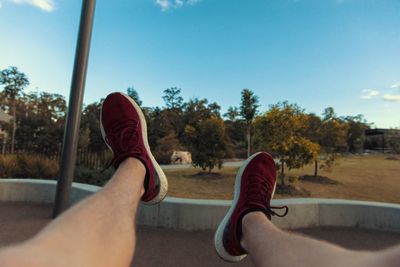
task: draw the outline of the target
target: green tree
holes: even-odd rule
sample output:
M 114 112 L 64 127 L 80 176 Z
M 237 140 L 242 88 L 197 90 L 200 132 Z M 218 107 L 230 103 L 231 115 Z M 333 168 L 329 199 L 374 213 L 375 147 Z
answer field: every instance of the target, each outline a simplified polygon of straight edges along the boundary
M 181 108 L 183 103 L 183 99 L 180 95 L 181 91 L 181 88 L 173 87 L 172 87 L 164 90 L 164 96 L 162 97 L 168 109 L 170 109 Z
M 128 87 L 127 90 L 127 95 L 133 99 L 140 107 L 142 106 L 142 102 L 139 97 L 139 95 L 137 91 L 134 87 Z
M 166 136 L 170 133 L 175 134 L 175 133 L 171 125 L 167 119 L 169 118 L 165 118 L 166 114 L 165 110 L 164 110 L 159 107 L 154 107 L 156 108 L 149 108 L 145 114 L 147 114 L 148 136 L 149 144 L 152 149 L 153 150 L 157 150 L 159 142 L 158 141 L 162 138 Z
M 195 98 L 188 101 L 182 107 L 182 116 L 178 117 L 180 127 L 177 128 L 178 137 L 184 145 L 188 142 L 184 135 L 183 135 L 185 131 L 185 127 L 188 125 L 196 128 L 198 123 L 203 120 L 208 119 L 212 117 L 220 118 L 220 106 L 214 102 L 209 104 L 207 99 L 199 99 Z
M 99 102 L 95 102 L 88 105 L 84 108 L 81 121 L 81 127 L 80 129 L 82 137 L 88 134 L 89 140 L 88 148 L 92 151 L 98 152 L 106 149 L 100 129 L 99 124 L 100 126 L 100 117 L 101 107 L 103 100 L 102 98 Z M 90 133 L 85 132 L 87 128 Z
M 321 133 L 322 121 L 320 117 L 312 113 L 307 115 L 308 124 L 307 122 L 308 127 L 306 128 L 305 137 L 313 142 L 313 143 L 320 144 L 321 138 Z M 319 162 L 319 155 L 316 155 L 314 161 L 314 177 L 318 176 Z
M 320 144 L 323 149 L 325 153 L 331 153 L 347 151 L 347 135 L 348 127 L 345 121 L 342 120 L 335 115 L 333 108 L 329 107 L 330 108 L 326 108 L 323 114 L 320 139 Z
M 346 138 L 347 146 L 350 152 L 356 152 L 362 150 L 365 141 L 365 137 L 364 134 L 365 130 L 370 128 L 369 124 L 367 122 L 364 118 L 363 115 L 360 114 L 356 116 L 347 116 L 343 119 L 346 124 L 348 129 Z
M 162 117 L 165 122 L 164 124 L 167 128 L 163 130 L 169 134 L 172 132 L 176 135 L 179 140 L 183 140 L 184 125 L 183 118 L 183 99 L 180 95 L 181 89 L 176 87 L 172 87 L 164 90 L 163 99 L 167 108 L 162 109 L 161 112 Z
M 166 164 L 170 164 L 171 162 L 171 156 L 174 150 L 178 150 L 178 151 L 182 149 L 178 139 L 177 140 L 176 134 L 172 132 L 157 140 L 157 149 L 154 150 L 154 155 L 159 163 Z
M 227 157 L 247 157 L 247 143 L 245 142 L 247 129 L 246 125 L 244 121 L 240 119 L 240 113 L 239 108 L 235 107 L 229 107 L 227 111 L 224 115 L 226 119 L 225 121 L 227 140 Z
M 245 120 L 247 128 L 247 157 L 249 157 L 251 152 L 251 134 L 252 124 L 258 108 L 259 107 L 258 102 L 258 97 L 254 95 L 254 94 L 251 90 L 247 89 L 243 89 L 241 93 L 241 100 L 240 113 L 244 120 Z
M 231 107 L 233 106 L 229 107 L 227 111 L 224 115 L 224 117 L 228 119 L 230 121 L 236 121 L 240 115 L 240 112 L 238 108 L 236 107 Z
M 6 69 L 3 69 L 0 73 L 0 83 L 3 87 L 3 91 L 2 93 L 5 97 L 9 103 L 9 112 L 13 117 L 12 127 L 11 142 L 11 153 L 14 153 L 15 142 L 15 138 L 17 127 L 17 118 L 16 103 L 18 99 L 23 91 L 29 84 L 27 76 L 23 73 L 18 70 L 17 67 L 10 67 Z
M 194 126 L 186 125 L 185 132 L 186 137 L 189 141 L 189 148 L 192 155 L 192 159 L 194 167 L 200 167 L 204 172 L 207 168 L 210 173 L 214 167 L 222 168 L 222 159 L 225 157 L 226 145 L 225 127 L 222 119 L 213 116 L 207 119 L 202 120 Z
M 319 148 L 318 144 L 315 143 L 306 138 L 304 134 L 308 124 L 307 116 L 301 108 L 295 104 L 290 104 L 286 102 L 271 105 L 271 109 L 261 116 L 257 117 L 254 124 L 255 132 L 255 145 L 261 150 L 271 151 L 275 155 L 279 157 L 281 165 L 281 170 L 280 175 L 282 184 L 284 184 L 284 167 L 285 163 L 289 169 L 300 167 L 312 161 L 317 155 Z
M 332 167 L 335 161 L 336 157 L 336 153 L 343 152 L 348 150 L 347 144 L 347 140 L 348 126 L 345 121 L 337 117 L 332 107 L 329 107 L 324 110 L 319 134 L 319 144 L 321 149 L 320 153 L 323 154 L 323 161 L 320 167 L 328 169 Z M 314 177 L 318 175 L 318 162 L 316 162 L 314 173 Z
M 18 119 L 17 129 L 15 137 L 16 143 L 16 148 L 25 150 L 23 151 L 49 155 L 53 155 L 58 152 L 61 146 L 64 126 L 66 107 L 66 103 L 64 97 L 60 95 L 43 92 L 27 93 L 23 93 L 15 102 L 16 106 L 16 116 Z M 11 133 L 11 126 L 9 131 Z

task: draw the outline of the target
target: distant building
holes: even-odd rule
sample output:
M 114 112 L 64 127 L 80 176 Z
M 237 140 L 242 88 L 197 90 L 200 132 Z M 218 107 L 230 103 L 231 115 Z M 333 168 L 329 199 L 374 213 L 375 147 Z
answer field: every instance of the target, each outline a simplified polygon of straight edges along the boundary
M 377 128 L 375 129 L 366 129 L 364 133 L 365 135 L 365 143 L 364 148 L 368 150 L 372 150 L 379 151 L 383 152 L 392 150 L 387 146 L 387 137 L 386 139 L 387 134 L 391 131 L 395 131 L 399 133 L 400 133 L 400 129 L 391 129 Z
M 171 157 L 171 164 L 191 164 L 192 162 L 192 160 L 191 153 L 186 151 L 173 151 L 173 153 Z

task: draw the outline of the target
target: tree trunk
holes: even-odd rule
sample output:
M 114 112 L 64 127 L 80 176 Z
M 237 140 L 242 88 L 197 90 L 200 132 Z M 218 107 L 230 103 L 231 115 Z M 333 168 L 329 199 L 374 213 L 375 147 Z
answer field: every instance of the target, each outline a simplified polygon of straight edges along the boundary
M 11 146 L 11 154 L 14 154 L 15 139 L 16 129 L 16 105 L 14 100 L 13 107 L 13 125 L 12 129 Z
M 315 159 L 314 164 L 314 177 L 318 176 L 318 161 L 319 160 Z
M 4 136 L 2 147 L 2 155 L 5 155 L 6 147 L 6 136 Z
M 285 179 L 284 172 L 284 160 L 282 159 L 280 160 L 281 164 L 281 173 L 280 171 L 281 183 L 283 185 L 285 185 L 284 177 Z
M 247 158 L 251 157 L 250 156 L 251 150 L 250 143 L 251 145 L 250 141 L 250 137 L 251 139 L 250 134 L 250 129 L 248 126 L 247 135 Z

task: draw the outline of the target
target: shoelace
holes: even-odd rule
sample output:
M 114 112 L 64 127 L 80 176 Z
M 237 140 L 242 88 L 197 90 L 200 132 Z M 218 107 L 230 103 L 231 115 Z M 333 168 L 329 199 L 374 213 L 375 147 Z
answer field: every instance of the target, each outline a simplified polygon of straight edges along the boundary
M 275 216 L 282 217 L 286 216 L 288 212 L 288 206 L 270 206 L 267 201 L 271 198 L 272 189 L 268 182 L 267 182 L 263 176 L 256 174 L 252 174 L 249 178 L 249 186 L 247 186 L 245 193 L 248 198 L 248 204 L 256 203 L 255 204 L 261 203 L 265 206 L 266 210 L 271 216 Z M 272 209 L 279 210 L 285 209 L 284 214 L 279 214 Z
M 108 145 L 113 149 L 114 157 L 106 166 L 102 171 L 102 172 L 109 168 L 110 166 L 114 164 L 117 159 L 118 155 L 125 153 L 129 151 L 132 154 L 138 154 L 138 155 L 142 154 L 142 145 L 139 141 L 138 132 L 139 121 L 136 122 L 130 121 L 122 126 L 115 129 L 111 132 L 107 134 L 105 138 Z

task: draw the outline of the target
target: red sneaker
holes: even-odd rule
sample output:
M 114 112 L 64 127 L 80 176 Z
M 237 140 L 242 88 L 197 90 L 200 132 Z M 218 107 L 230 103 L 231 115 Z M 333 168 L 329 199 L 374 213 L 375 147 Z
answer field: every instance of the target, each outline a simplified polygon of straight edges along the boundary
M 240 261 L 247 256 L 247 252 L 242 248 L 240 244 L 242 232 L 241 223 L 242 218 L 249 212 L 258 211 L 263 212 L 271 220 L 271 215 L 284 216 L 288 213 L 288 207 L 270 207 L 270 201 L 273 197 L 276 186 L 276 170 L 273 158 L 268 153 L 260 152 L 253 155 L 245 161 L 239 170 L 236 177 L 235 184 L 234 199 L 231 207 L 218 227 L 214 237 L 215 246 L 218 254 L 222 259 L 232 262 Z M 273 208 L 286 209 L 284 214 L 280 215 L 271 210 Z
M 142 197 L 142 201 L 149 204 L 155 204 L 163 200 L 166 195 L 168 187 L 166 176 L 157 162 L 151 153 L 147 138 L 147 129 L 145 117 L 139 106 L 128 96 L 122 93 L 112 93 L 106 97 L 102 105 L 100 122 L 102 135 L 107 145 L 112 151 L 114 156 L 111 163 L 116 169 L 122 161 L 130 156 L 140 160 L 144 165 L 146 169 L 146 174 L 144 184 L 145 188 L 145 192 Z

